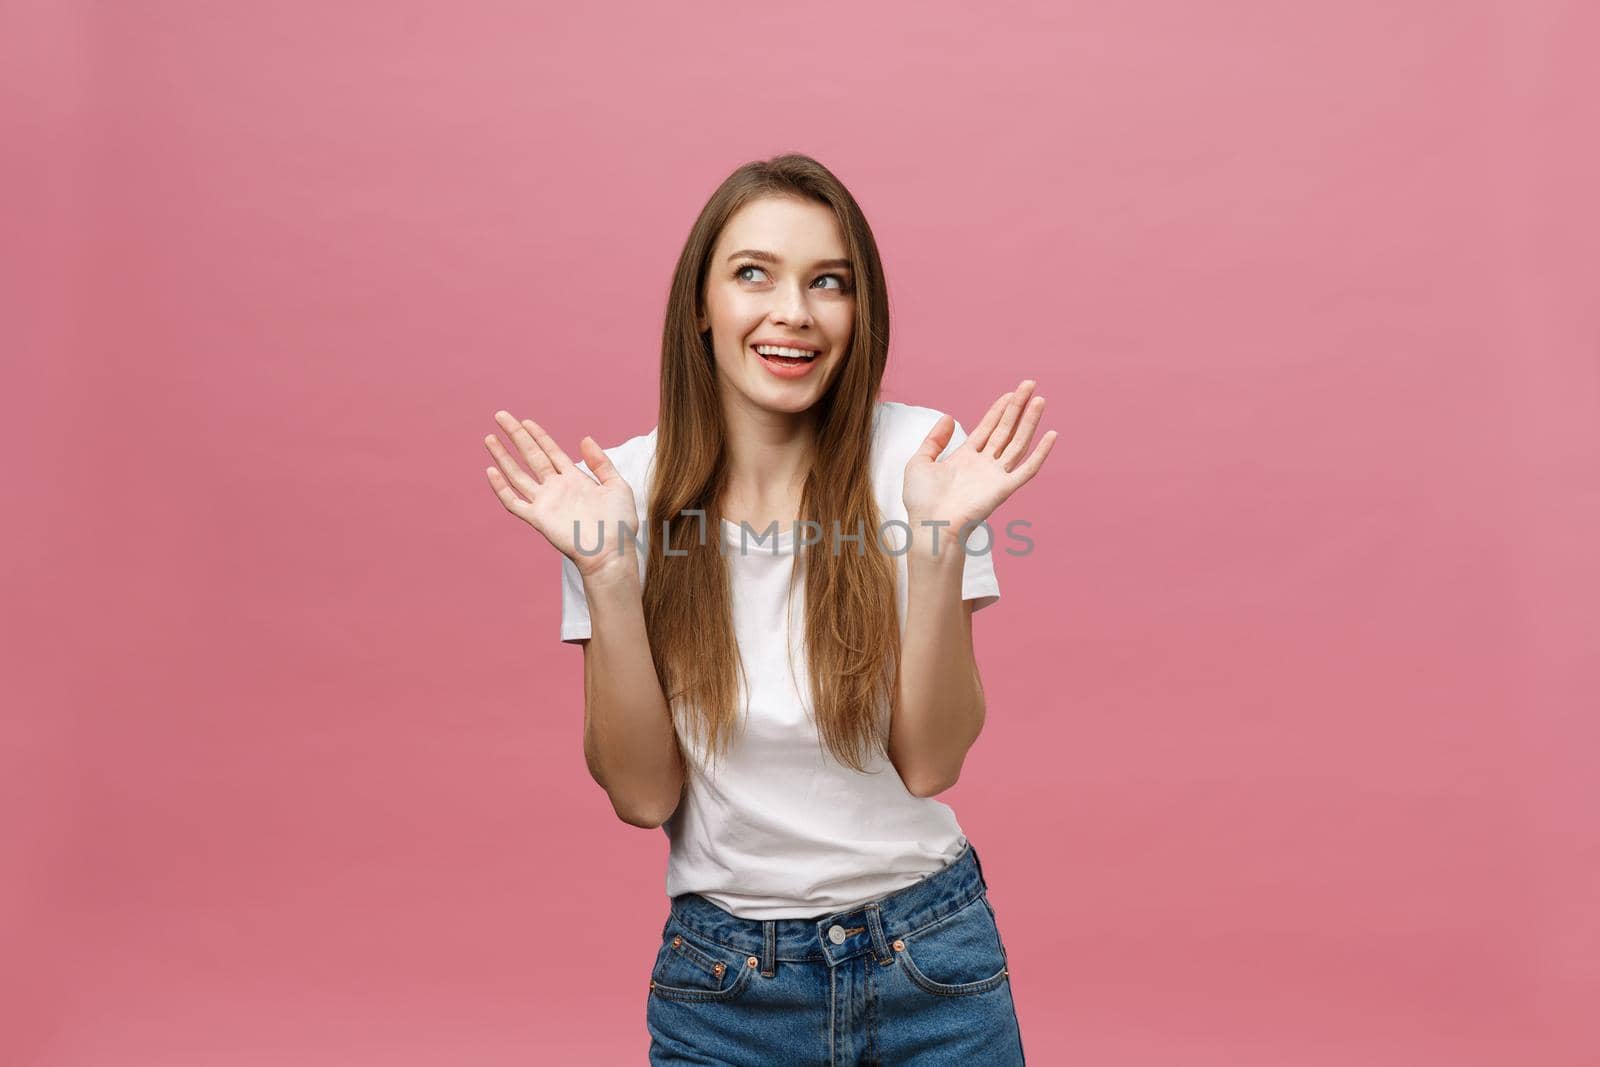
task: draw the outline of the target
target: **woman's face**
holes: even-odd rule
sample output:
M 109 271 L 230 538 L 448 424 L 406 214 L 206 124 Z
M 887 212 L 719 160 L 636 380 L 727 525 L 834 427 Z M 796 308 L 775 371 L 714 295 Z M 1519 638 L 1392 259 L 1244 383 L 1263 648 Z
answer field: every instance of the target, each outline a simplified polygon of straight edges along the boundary
M 698 320 L 699 331 L 711 330 L 717 373 L 724 389 L 732 389 L 753 404 L 769 410 L 796 413 L 807 410 L 825 394 L 850 345 L 855 311 L 854 282 L 840 229 L 833 211 L 822 203 L 770 196 L 747 204 L 728 220 L 714 249 L 705 284 L 705 311 Z M 782 359 L 766 359 L 756 350 L 769 344 L 807 349 L 814 355 L 810 362 L 785 367 Z

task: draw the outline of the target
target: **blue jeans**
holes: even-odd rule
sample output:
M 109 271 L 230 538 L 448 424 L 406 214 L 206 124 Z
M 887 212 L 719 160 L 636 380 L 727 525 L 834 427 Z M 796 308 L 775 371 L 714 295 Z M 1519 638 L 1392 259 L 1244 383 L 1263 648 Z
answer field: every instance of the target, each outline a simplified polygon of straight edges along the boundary
M 1003 1067 L 1025 1064 L 1006 957 L 976 852 L 969 841 L 955 861 L 925 879 L 852 909 L 801 919 L 754 920 L 737 917 L 695 893 L 673 897 L 650 979 L 647 1012 L 651 1066 L 695 1064 L 734 1067 L 841 1067 L 845 1065 Z

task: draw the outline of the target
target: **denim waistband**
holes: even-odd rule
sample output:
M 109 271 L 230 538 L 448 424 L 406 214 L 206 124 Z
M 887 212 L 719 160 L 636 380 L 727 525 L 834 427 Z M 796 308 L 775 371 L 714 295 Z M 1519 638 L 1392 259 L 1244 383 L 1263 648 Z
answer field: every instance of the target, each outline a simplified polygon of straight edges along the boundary
M 676 921 L 697 936 L 746 955 L 760 957 L 763 973 L 771 974 L 775 960 L 803 961 L 824 959 L 833 964 L 870 952 L 880 961 L 891 959 L 893 938 L 910 935 L 967 906 L 984 893 L 986 885 L 976 851 L 968 840 L 959 855 L 942 869 L 913 884 L 848 909 L 829 912 L 813 917 L 763 920 L 738 917 L 696 893 L 682 894 L 672 899 L 666 926 Z

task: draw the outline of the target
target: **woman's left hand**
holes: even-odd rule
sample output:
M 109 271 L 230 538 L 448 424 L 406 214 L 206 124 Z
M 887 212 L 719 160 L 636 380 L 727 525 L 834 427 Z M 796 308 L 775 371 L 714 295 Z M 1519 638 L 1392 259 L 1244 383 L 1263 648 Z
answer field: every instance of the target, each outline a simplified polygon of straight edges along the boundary
M 934 529 L 920 526 L 921 521 L 947 521 L 950 526 L 938 528 L 944 536 L 955 537 L 963 524 L 971 523 L 974 528 L 1039 471 L 1052 446 L 1057 431 L 1047 431 L 1031 452 L 1027 452 L 1044 407 L 1044 397 L 1030 397 L 1036 382 L 1027 378 L 1013 391 L 999 397 L 964 442 L 942 460 L 937 459 L 950 440 L 956 420 L 947 413 L 937 422 L 905 468 L 903 497 L 915 542 L 926 543 Z

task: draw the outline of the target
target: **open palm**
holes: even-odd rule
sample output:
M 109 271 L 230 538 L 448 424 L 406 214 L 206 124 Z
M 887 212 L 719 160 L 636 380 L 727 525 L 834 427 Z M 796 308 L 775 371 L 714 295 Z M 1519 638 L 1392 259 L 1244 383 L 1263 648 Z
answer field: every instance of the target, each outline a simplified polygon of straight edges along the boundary
M 596 477 L 588 475 L 561 450 L 552 437 L 532 419 L 517 420 L 504 410 L 495 413 L 496 423 L 508 434 L 527 469 L 508 453 L 496 435 L 488 435 L 484 442 L 499 466 L 486 469 L 490 484 L 506 509 L 538 530 L 556 549 L 573 561 L 582 576 L 592 575 L 619 560 L 632 557 L 633 544 L 619 535 L 622 522 L 633 528 L 638 521 L 633 492 L 597 443 L 586 435 L 579 444 L 582 457 Z M 575 540 L 575 525 L 580 532 L 585 555 L 579 553 Z
M 1025 379 L 1015 391 L 1001 395 L 961 444 L 942 460 L 936 459 L 947 446 L 956 422 L 948 413 L 936 423 L 905 469 L 903 500 L 914 531 L 921 520 L 948 521 L 951 535 L 963 524 L 985 521 L 1002 502 L 1037 473 L 1052 447 L 1057 431 L 1047 431 L 1030 453 L 1028 449 L 1044 408 L 1044 397 L 1030 397 L 1036 382 Z

